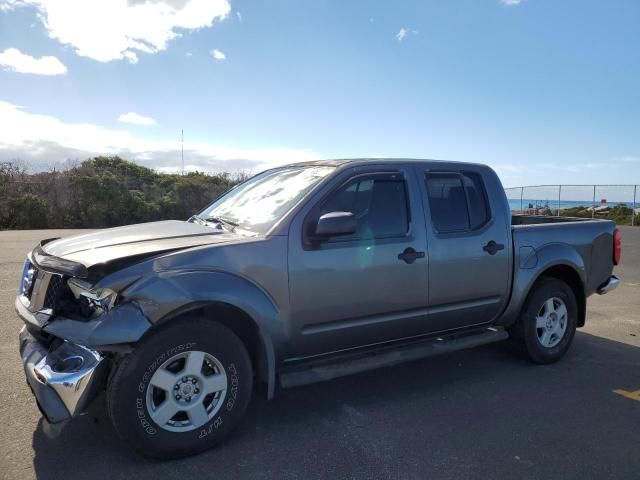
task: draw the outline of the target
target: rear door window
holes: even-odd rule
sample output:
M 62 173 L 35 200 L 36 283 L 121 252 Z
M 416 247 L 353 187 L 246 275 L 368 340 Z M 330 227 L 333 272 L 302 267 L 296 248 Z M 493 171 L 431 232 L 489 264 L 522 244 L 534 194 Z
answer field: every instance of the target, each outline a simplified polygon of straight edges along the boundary
M 457 174 L 437 173 L 427 175 L 426 183 L 432 222 L 437 231 L 442 233 L 451 232 L 460 232 L 468 230 L 470 226 L 465 194 L 461 177 Z
M 434 228 L 440 233 L 464 232 L 480 228 L 491 219 L 485 192 L 480 176 L 474 173 L 460 173 L 454 172 L 440 173 L 432 172 L 427 174 L 425 179 L 431 217 Z

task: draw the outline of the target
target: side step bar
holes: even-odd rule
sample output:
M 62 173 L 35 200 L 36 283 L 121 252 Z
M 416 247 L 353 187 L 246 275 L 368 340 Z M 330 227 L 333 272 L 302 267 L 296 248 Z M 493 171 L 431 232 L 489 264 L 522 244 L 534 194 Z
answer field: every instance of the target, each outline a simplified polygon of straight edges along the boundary
M 388 347 L 365 353 L 347 355 L 337 359 L 328 359 L 295 367 L 284 371 L 280 375 L 280 385 L 285 388 L 308 384 L 366 371 L 386 366 L 390 366 L 454 351 L 471 348 L 507 339 L 509 335 L 504 329 L 493 327 L 469 333 L 431 338 L 399 347 Z

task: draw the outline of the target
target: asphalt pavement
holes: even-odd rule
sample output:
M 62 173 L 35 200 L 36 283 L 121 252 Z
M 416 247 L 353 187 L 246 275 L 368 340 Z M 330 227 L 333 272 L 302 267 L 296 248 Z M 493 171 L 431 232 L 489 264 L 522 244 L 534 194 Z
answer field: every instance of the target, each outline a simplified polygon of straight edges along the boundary
M 135 455 L 118 439 L 105 414 L 104 399 L 99 397 L 87 414 L 74 420 L 55 441 L 44 436 L 41 417 L 25 381 L 16 338 L 22 323 L 12 309 L 24 256 L 42 238 L 70 235 L 74 231 L 0 231 L 0 479 L 183 479 L 366 479 L 640 479 L 640 228 L 623 227 L 623 263 L 616 270 L 623 283 L 610 295 L 590 297 L 586 326 L 578 331 L 572 348 L 562 362 L 546 366 L 533 366 L 505 343 L 487 346 L 284 391 L 270 402 L 256 397 L 243 424 L 224 445 L 198 456 L 176 461 L 152 461 Z

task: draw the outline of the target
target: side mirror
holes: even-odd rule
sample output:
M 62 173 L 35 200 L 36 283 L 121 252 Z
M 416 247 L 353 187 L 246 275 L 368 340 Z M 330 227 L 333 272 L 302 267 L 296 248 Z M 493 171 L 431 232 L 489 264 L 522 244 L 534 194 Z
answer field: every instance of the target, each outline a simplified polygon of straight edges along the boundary
M 321 216 L 318 221 L 315 232 L 316 236 L 323 237 L 329 237 L 343 235 L 347 235 L 355 233 L 357 228 L 357 223 L 353 213 L 349 212 L 338 211 L 327 213 Z

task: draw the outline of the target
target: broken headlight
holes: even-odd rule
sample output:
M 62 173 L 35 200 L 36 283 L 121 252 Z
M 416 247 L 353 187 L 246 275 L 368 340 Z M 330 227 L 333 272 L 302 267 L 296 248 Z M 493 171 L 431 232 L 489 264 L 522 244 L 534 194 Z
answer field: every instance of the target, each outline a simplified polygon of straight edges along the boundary
M 92 289 L 90 285 L 76 279 L 73 279 L 68 281 L 68 285 L 75 298 L 80 302 L 80 308 L 85 315 L 93 318 L 101 315 L 112 308 L 115 304 L 118 296 L 116 292 L 108 288 Z

